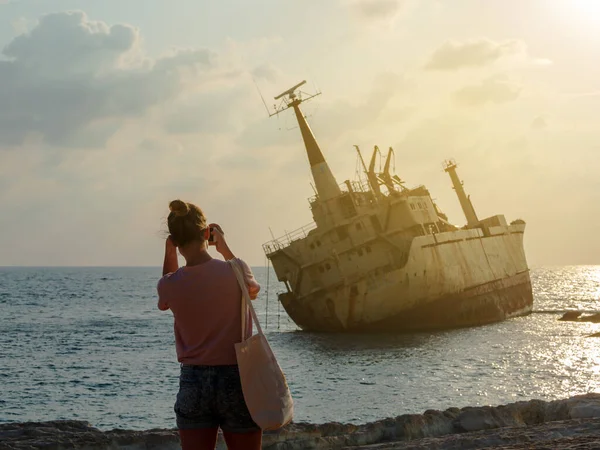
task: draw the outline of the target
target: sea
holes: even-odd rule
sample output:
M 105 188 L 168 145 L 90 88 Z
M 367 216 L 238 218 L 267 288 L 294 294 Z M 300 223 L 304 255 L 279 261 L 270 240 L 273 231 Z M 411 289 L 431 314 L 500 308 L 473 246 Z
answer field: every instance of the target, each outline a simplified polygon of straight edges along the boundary
M 252 268 L 263 289 L 255 305 L 269 341 L 285 373 L 295 401 L 295 422 L 336 422 L 360 424 L 409 413 L 422 413 L 430 409 L 503 404 L 532 399 L 552 400 L 590 392 L 600 392 L 600 338 L 588 337 L 600 330 L 600 324 L 557 321 L 568 310 L 600 311 L 600 266 L 559 266 L 532 268 L 531 273 L 535 300 L 533 314 L 490 325 L 442 331 L 401 334 L 332 334 L 303 332 L 297 328 L 277 301 L 277 293 L 285 289 L 265 266 Z M 158 267 L 122 267 L 28 268 L 0 268 L 0 423 L 68 419 L 83 420 L 100 429 L 127 429 L 174 428 L 175 420 L 173 406 L 178 386 L 178 365 L 175 354 L 172 314 L 157 310 L 156 284 L 162 270 Z

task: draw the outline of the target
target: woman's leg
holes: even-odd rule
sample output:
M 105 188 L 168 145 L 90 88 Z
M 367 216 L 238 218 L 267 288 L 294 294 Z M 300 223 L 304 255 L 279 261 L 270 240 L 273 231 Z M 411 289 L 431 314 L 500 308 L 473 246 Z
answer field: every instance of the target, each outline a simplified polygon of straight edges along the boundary
M 218 432 L 218 428 L 206 428 L 204 429 L 187 429 L 179 430 L 180 439 L 181 441 L 182 450 L 215 450 Z
M 262 441 L 262 431 L 253 420 L 245 402 L 242 390 L 238 366 L 221 366 L 217 383 L 216 407 L 219 413 L 220 424 L 227 445 L 229 450 L 260 450 Z
M 180 386 L 174 408 L 182 447 L 185 450 L 214 450 L 217 438 L 219 419 L 211 405 L 214 403 L 214 384 L 216 375 L 211 367 L 203 366 L 190 366 L 182 365 L 180 379 Z
M 223 432 L 224 438 L 228 448 L 228 450 L 261 450 L 262 440 L 262 431 L 258 430 L 253 432 L 243 433 Z

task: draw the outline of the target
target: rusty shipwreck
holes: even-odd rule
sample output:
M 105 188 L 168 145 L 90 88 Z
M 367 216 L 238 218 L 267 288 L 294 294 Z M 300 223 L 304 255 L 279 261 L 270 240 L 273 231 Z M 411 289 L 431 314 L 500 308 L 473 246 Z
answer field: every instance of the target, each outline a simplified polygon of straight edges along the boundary
M 407 331 L 472 326 L 495 322 L 531 312 L 533 300 L 529 271 L 523 245 L 525 221 L 516 220 L 508 224 L 503 214 L 479 219 L 458 175 L 454 161 L 445 161 L 444 168 L 449 175 L 466 218 L 466 226 L 458 227 L 448 222 L 447 217 L 434 202 L 425 186 L 408 189 L 399 177 L 390 173 L 391 148 L 381 172 L 375 172 L 375 161 L 380 152 L 376 146 L 367 168 L 358 146 L 356 148 L 364 173 L 362 180 L 337 183 L 300 108 L 301 103 L 317 95 L 304 95 L 299 89 L 303 82 L 274 98 L 282 102 L 273 114 L 293 108 L 302 135 L 314 181 L 315 196 L 308 199 L 314 222 L 262 246 L 278 278 L 286 286 L 286 292 L 279 294 L 279 300 L 292 320 L 304 330 L 336 332 L 353 331 Z

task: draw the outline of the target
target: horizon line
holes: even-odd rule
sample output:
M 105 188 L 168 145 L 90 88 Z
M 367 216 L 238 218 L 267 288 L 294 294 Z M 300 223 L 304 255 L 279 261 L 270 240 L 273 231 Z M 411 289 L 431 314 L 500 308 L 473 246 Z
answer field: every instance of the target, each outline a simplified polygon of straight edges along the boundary
M 162 269 L 162 265 L 84 265 L 0 265 L 0 269 L 9 268 L 114 268 L 153 268 Z M 591 266 L 593 267 L 600 266 L 600 262 L 598 263 L 577 263 L 557 264 L 559 263 L 532 265 L 529 269 L 548 267 L 571 267 L 575 266 L 580 267 Z M 248 265 L 251 267 L 270 268 L 274 267 L 271 265 Z
M 107 265 L 0 265 L 0 269 L 7 268 L 153 268 L 162 269 L 162 265 L 115 265 L 111 266 Z M 249 265 L 252 267 L 273 267 L 271 266 Z

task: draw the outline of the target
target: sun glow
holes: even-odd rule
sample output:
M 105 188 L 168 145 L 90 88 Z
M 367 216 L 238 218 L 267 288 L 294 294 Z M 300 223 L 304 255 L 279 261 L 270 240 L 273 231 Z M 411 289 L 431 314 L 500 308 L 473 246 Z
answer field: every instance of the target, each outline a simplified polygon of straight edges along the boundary
M 600 1 L 596 0 L 568 0 L 559 2 L 561 6 L 561 13 L 565 15 L 572 20 L 582 23 L 586 22 L 600 26 Z

